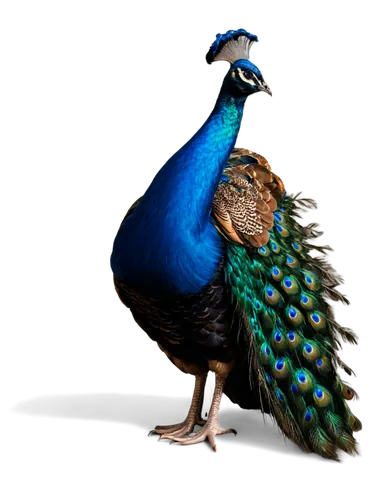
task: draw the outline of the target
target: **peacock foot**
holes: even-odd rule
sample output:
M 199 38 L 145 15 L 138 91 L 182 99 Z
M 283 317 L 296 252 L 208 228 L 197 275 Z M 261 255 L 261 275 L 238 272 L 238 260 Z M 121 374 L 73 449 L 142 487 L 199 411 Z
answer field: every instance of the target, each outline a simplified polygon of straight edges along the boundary
M 206 383 L 207 373 L 195 375 L 195 385 L 191 405 L 187 416 L 183 422 L 165 426 L 156 426 L 154 430 L 150 431 L 149 435 L 154 434 L 159 434 L 161 437 L 165 434 L 172 435 L 175 437 L 183 437 L 189 434 L 193 431 L 195 425 L 199 425 L 203 426 L 206 424 L 206 420 L 202 419 L 201 415 L 205 383 Z
M 171 444 L 174 442 L 178 442 L 182 445 L 186 445 L 195 444 L 208 440 L 214 452 L 216 452 L 215 436 L 229 433 L 238 434 L 234 429 L 222 429 L 215 425 L 216 426 L 211 425 L 207 422 L 201 430 L 191 436 L 185 437 L 179 435 L 175 433 L 164 433 L 159 439 L 171 439 Z
M 149 435 L 153 434 L 157 434 L 161 436 L 161 437 L 166 434 L 170 436 L 177 437 L 183 437 L 189 434 L 193 431 L 195 425 L 205 426 L 206 422 L 207 421 L 199 417 L 188 415 L 186 419 L 181 423 L 163 426 L 157 426 L 151 431 L 150 431 Z
M 202 429 L 190 436 L 185 437 L 178 433 L 174 432 L 166 432 L 161 435 L 160 439 L 170 439 L 171 443 L 176 442 L 180 443 L 182 445 L 196 444 L 208 440 L 214 451 L 216 452 L 215 436 L 223 434 L 232 433 L 236 435 L 238 433 L 233 429 L 221 429 L 218 425 L 218 415 L 220 403 L 222 395 L 225 378 L 218 374 L 215 374 L 215 388 L 211 406 L 207 421 Z

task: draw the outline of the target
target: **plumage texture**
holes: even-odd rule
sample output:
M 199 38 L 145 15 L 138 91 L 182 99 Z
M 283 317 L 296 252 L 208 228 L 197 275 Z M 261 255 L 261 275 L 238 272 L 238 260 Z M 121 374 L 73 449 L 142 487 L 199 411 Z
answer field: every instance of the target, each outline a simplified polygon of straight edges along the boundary
M 157 342 L 160 346 L 174 357 L 187 360 L 203 371 L 208 371 L 208 360 L 230 361 L 236 356 L 238 327 L 229 291 L 225 284 L 224 263 L 222 263 L 214 280 L 197 294 L 178 296 L 150 296 L 132 287 L 127 285 L 115 278 L 115 287 L 123 303 L 130 308 L 138 325 L 147 332 L 151 339 Z
M 215 194 L 212 210 L 219 231 L 230 240 L 239 243 L 247 242 L 256 247 L 260 247 L 268 242 L 269 236 L 268 229 L 273 228 L 273 213 L 277 207 L 276 199 L 284 190 L 281 180 L 271 172 L 268 164 L 264 158 L 259 155 L 250 156 L 254 154 L 247 150 L 241 157 L 241 150 L 235 150 L 230 157 L 228 166 L 224 171 L 222 179 Z M 246 162 L 242 164 L 241 159 Z
M 116 291 L 139 325 L 179 369 L 204 381 L 208 370 L 215 371 L 217 384 L 208 422 L 196 438 L 183 437 L 185 424 L 172 426 L 176 431 L 175 439 L 188 445 L 208 438 L 215 451 L 214 433 L 224 433 L 217 427 L 217 413 L 222 391 L 235 403 L 246 409 L 259 409 L 273 416 L 283 433 L 304 450 L 337 460 L 339 448 L 353 455 L 357 450 L 353 432 L 361 429 L 361 423 L 350 410 L 347 402 L 357 396 L 353 388 L 341 380 L 337 370 L 340 366 L 349 376 L 354 373 L 337 355 L 341 340 L 357 343 L 353 331 L 338 324 L 327 300 L 349 302 L 337 288 L 343 281 L 325 259 L 330 247 L 315 245 L 314 240 L 322 234 L 314 223 L 303 227 L 298 221 L 300 211 L 317 207 L 313 200 L 286 195 L 283 182 L 271 169 L 264 157 L 245 149 L 234 148 L 247 96 L 259 91 L 271 92 L 257 67 L 242 58 L 256 37 L 241 29 L 218 35 L 207 56 L 207 61 L 228 60 L 231 64 L 212 113 L 200 129 L 160 170 L 143 197 L 132 206 L 122 223 L 115 240 L 111 261 Z M 168 427 L 157 426 L 155 433 L 168 433 Z M 194 393 L 196 401 L 202 399 L 204 394 Z
M 281 194 L 278 200 L 278 206 L 273 215 L 274 221 L 273 227 L 269 229 L 269 242 L 257 249 L 246 241 L 241 245 L 228 242 L 228 257 L 226 269 L 227 282 L 243 316 L 245 336 L 242 340 L 249 350 L 251 385 L 259 387 L 261 397 L 284 433 L 306 451 L 313 451 L 326 457 L 337 459 L 337 447 L 349 453 L 356 453 L 356 446 L 352 433 L 361 427 L 359 420 L 353 416 L 344 400 L 353 398 L 354 391 L 344 383 L 335 370 L 343 364 L 336 354 L 341 339 L 356 344 L 356 337 L 352 331 L 339 325 L 334 319 L 333 312 L 326 299 L 348 303 L 347 299 L 335 288 L 343 281 L 323 257 L 312 257 L 313 250 L 325 255 L 329 248 L 312 244 L 311 240 L 321 235 L 312 224 L 304 228 L 296 220 L 300 210 L 315 207 L 315 203 L 311 200 Z M 241 157 L 244 164 L 248 162 L 246 156 L 252 153 L 246 153 Z M 351 369 L 345 366 L 346 372 L 351 375 Z

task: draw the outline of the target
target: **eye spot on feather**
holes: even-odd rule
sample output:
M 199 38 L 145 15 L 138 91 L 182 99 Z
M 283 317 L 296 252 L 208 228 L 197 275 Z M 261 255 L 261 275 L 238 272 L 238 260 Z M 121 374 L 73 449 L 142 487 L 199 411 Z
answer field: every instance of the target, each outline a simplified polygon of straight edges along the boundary
M 320 407 L 325 407 L 329 405 L 331 401 L 331 398 L 328 392 L 322 387 L 318 386 L 314 391 L 313 396 L 315 404 Z
M 354 391 L 349 387 L 344 384 L 343 385 L 342 394 L 345 399 L 348 400 L 352 400 L 354 396 Z
M 270 255 L 270 251 L 268 247 L 269 246 L 261 246 L 258 250 L 258 252 L 261 256 L 266 257 Z
M 296 307 L 292 306 L 288 306 L 286 309 L 286 316 L 289 322 L 293 326 L 299 326 L 303 321 L 303 316 L 302 314 Z
M 268 284 L 265 288 L 265 300 L 268 304 L 272 305 L 276 305 L 280 300 L 281 298 L 279 293 L 275 288 Z
M 285 292 L 289 295 L 293 295 L 298 293 L 299 292 L 299 288 L 298 283 L 294 278 L 290 276 L 286 276 L 283 280 L 281 284 Z
M 316 366 L 318 370 L 320 373 L 324 373 L 329 371 L 331 366 L 329 359 L 327 356 L 321 356 L 323 357 L 319 357 L 316 361 Z
M 308 314 L 308 318 L 309 322 L 314 329 L 319 330 L 325 328 L 326 324 L 324 317 L 319 313 L 317 312 L 312 312 Z
M 295 242 L 292 245 L 293 249 L 299 253 L 302 251 L 302 247 L 299 243 Z
M 280 246 L 273 240 L 270 241 L 271 248 L 273 253 L 278 254 L 280 253 Z
M 283 273 L 281 269 L 277 266 L 273 266 L 271 273 L 274 280 L 278 282 L 281 281 L 283 277 Z
M 302 293 L 300 299 L 300 303 L 302 307 L 306 310 L 308 310 L 313 309 L 314 305 L 314 300 L 312 297 L 305 293 Z
M 275 366 L 278 371 L 281 371 L 283 368 L 285 364 L 284 360 L 281 358 L 280 357 L 277 361 Z
M 310 411 L 311 410 L 306 410 L 304 418 L 306 422 L 310 422 L 312 419 L 312 415 Z
M 273 375 L 274 373 L 275 378 L 282 379 L 280 378 L 285 378 L 289 373 L 288 365 L 283 358 L 278 358 L 275 363 L 274 368 Z
M 308 372 L 303 369 L 300 369 L 297 373 L 296 383 L 298 388 L 301 392 L 307 392 L 311 390 L 313 386 L 313 382 L 311 377 L 308 373 Z
M 286 257 L 286 262 L 285 262 L 287 266 L 293 269 L 295 269 L 299 267 L 299 263 L 297 259 L 294 257 L 288 254 Z
M 272 340 L 272 344 L 275 349 L 279 352 L 283 352 L 286 347 L 288 342 L 286 337 L 280 330 L 276 329 L 273 335 Z
M 263 364 L 269 366 L 273 360 L 272 352 L 270 348 L 267 343 L 263 343 L 262 347 L 261 348 L 261 356 Z
M 315 361 L 320 355 L 320 353 L 316 345 L 308 342 L 304 345 L 303 353 L 304 357 L 309 361 Z
M 285 227 L 279 224 L 275 224 L 275 226 L 277 230 L 282 237 L 286 237 L 289 236 L 290 233 L 289 232 Z
M 314 274 L 306 272 L 304 274 L 304 282 L 306 286 L 309 290 L 316 290 L 319 288 L 319 284 L 317 278 Z
M 274 212 L 274 219 L 279 223 L 281 223 L 285 221 L 285 219 L 284 215 L 279 212 Z
M 293 394 L 299 393 L 298 392 L 298 388 L 296 384 L 294 382 L 291 386 L 291 390 Z
M 271 352 L 271 350 L 267 343 L 263 343 L 261 350 L 262 354 L 264 354 L 266 356 L 270 356 Z
M 289 331 L 287 335 L 288 341 L 288 346 L 289 348 L 294 350 L 297 349 L 300 345 L 302 341 L 301 337 L 293 331 Z

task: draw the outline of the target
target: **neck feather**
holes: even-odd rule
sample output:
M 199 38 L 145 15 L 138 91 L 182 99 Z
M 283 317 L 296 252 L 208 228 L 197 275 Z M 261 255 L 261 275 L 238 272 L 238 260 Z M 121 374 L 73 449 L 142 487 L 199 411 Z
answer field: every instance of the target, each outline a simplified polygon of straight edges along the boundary
M 165 165 L 159 172 L 135 209 L 126 219 L 121 227 L 115 240 L 111 263 L 114 274 L 121 280 L 149 293 L 170 293 L 187 294 L 196 293 L 212 280 L 222 260 L 223 251 L 223 242 L 218 233 L 209 222 L 213 198 L 228 157 L 233 149 L 240 126 L 245 98 L 234 98 L 222 91 L 212 113 L 201 128 Z
M 168 218 L 176 229 L 176 218 L 186 229 L 200 232 L 205 229 L 209 221 L 213 198 L 228 157 L 234 147 L 240 127 L 245 99 L 244 97 L 233 97 L 222 90 L 214 108 L 208 119 L 198 131 L 165 165 L 159 172 L 144 197 L 144 202 L 148 203 L 156 199 L 164 201 L 158 204 L 161 210 L 167 210 Z

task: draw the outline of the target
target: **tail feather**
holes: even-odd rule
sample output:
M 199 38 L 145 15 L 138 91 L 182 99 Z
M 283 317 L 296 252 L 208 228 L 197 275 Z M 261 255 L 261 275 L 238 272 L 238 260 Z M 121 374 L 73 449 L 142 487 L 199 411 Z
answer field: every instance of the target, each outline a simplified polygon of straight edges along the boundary
M 275 419 L 284 433 L 304 450 L 316 452 L 324 457 L 338 460 L 337 450 L 341 449 L 350 454 L 358 453 L 353 432 L 361 429 L 361 423 L 351 412 L 345 400 L 356 398 L 356 392 L 341 380 L 336 371 L 336 367 L 342 367 L 349 376 L 354 373 L 336 354 L 341 339 L 357 344 L 357 337 L 351 329 L 340 326 L 334 318 L 333 311 L 325 299 L 350 303 L 336 288 L 343 281 L 324 257 L 331 247 L 314 245 L 309 241 L 321 235 L 315 223 L 304 227 L 296 221 L 299 211 L 317 207 L 315 201 L 297 196 L 293 197 L 285 196 L 279 201 L 273 229 L 269 230 L 269 243 L 259 248 L 252 248 L 228 242 L 227 282 L 231 289 L 233 298 L 243 316 L 245 337 L 249 354 L 248 367 L 251 392 L 260 391 L 256 407 L 265 407 Z M 318 251 L 323 256 L 314 258 L 310 251 Z

